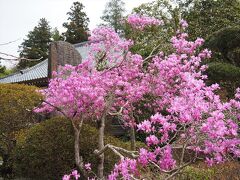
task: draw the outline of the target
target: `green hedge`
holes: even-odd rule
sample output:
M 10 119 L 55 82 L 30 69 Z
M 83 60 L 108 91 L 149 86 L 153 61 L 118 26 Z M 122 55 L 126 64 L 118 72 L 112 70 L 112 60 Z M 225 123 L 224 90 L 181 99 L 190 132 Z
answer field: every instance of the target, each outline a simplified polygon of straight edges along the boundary
M 36 92 L 37 88 L 33 86 L 22 85 L 18 84 L 0 84 L 0 110 L 1 108 L 0 115 L 0 131 L 6 133 L 4 134 L 11 132 L 16 131 L 29 125 L 29 123 L 34 121 L 32 114 L 33 116 L 33 114 L 31 110 L 41 102 L 41 96 Z
M 61 178 L 64 173 L 69 173 L 74 167 L 74 143 L 73 130 L 70 122 L 64 118 L 56 117 L 41 123 L 35 126 L 28 130 L 19 132 L 17 136 L 18 138 L 17 142 L 17 146 L 15 150 L 14 160 L 15 160 L 14 166 L 14 170 L 17 176 L 30 177 L 28 178 L 51 179 L 57 179 Z M 93 169 L 96 170 L 97 161 L 97 157 L 93 155 L 93 151 L 97 148 L 97 144 L 98 133 L 96 129 L 88 125 L 84 125 L 81 131 L 80 153 L 83 157 L 84 161 L 92 163 Z M 114 164 L 118 161 L 118 157 L 111 152 L 112 151 L 107 151 L 105 157 L 105 173 L 109 173 L 112 169 Z M 105 141 L 106 143 L 110 143 L 114 145 L 123 147 L 129 149 L 131 144 L 123 142 L 116 138 L 110 136 L 106 136 Z M 139 146 L 143 144 L 138 144 Z
M 225 162 L 225 163 L 213 165 L 212 167 L 208 167 L 204 162 L 190 166 L 188 166 L 184 169 L 183 169 L 181 173 L 178 174 L 175 178 L 175 179 L 182 180 L 206 180 L 219 179 L 224 180 L 240 179 L 240 170 L 239 172 L 240 165 L 238 161 L 228 161 L 230 162 Z
M 234 96 L 236 88 L 240 86 L 240 68 L 231 64 L 227 63 L 216 62 L 208 63 L 209 67 L 207 71 L 208 76 L 211 83 L 219 83 L 221 87 L 225 88 L 227 90 L 227 94 L 228 98 L 232 98 Z
M 224 62 L 230 63 L 238 67 L 240 67 L 239 51 L 236 49 L 239 49 L 240 47 L 240 27 L 238 26 L 234 27 L 227 27 L 223 28 L 218 31 L 214 32 L 206 41 L 206 44 L 205 44 L 208 48 L 212 50 L 216 53 L 220 52 L 220 53 L 223 58 Z
M 32 126 L 35 122 L 34 114 L 31 110 L 41 102 L 41 98 L 40 94 L 36 92 L 37 88 L 33 86 L 30 86 L 18 84 L 0 84 L 0 155 L 3 159 L 3 164 L 0 170 L 0 174 L 1 173 L 5 175 L 11 172 L 11 167 L 12 165 L 10 156 L 14 147 L 15 139 L 13 135 L 15 131 L 19 131 L 20 129 Z
M 177 179 L 182 180 L 209 180 L 213 179 L 214 175 L 215 175 L 215 171 L 212 169 L 202 169 L 189 166 L 185 168 L 182 173 L 179 174 Z
M 208 64 L 209 67 L 207 71 L 209 78 L 216 81 L 239 81 L 240 75 L 240 68 L 231 64 L 218 62 L 213 62 Z

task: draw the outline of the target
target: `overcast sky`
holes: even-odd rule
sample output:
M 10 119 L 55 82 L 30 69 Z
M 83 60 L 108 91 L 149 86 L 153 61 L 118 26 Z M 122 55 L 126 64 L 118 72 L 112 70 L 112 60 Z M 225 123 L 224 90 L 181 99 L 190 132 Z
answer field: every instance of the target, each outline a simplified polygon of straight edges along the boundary
M 50 27 L 57 27 L 61 32 L 65 30 L 62 27 L 62 23 L 66 22 L 67 18 L 66 14 L 69 10 L 72 4 L 75 0 L 0 0 L 0 44 L 2 44 L 11 41 L 17 40 L 16 42 L 6 45 L 0 45 L 0 52 L 2 52 L 18 56 L 18 47 L 28 33 L 30 31 L 37 25 L 40 18 L 45 17 L 50 23 Z M 79 0 L 84 4 L 86 13 L 90 20 L 89 28 L 91 30 L 101 23 L 100 18 L 108 0 Z M 127 13 L 131 12 L 132 8 L 136 7 L 143 3 L 147 2 L 151 2 L 153 0 L 124 0 L 126 7 Z M 1 63 L 9 67 L 9 64 Z

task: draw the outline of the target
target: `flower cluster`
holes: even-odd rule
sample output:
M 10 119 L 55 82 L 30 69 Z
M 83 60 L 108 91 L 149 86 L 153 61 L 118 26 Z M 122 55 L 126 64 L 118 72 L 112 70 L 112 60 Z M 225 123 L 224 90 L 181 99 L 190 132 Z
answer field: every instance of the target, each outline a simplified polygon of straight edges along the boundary
M 74 117 L 78 117 L 80 116 L 85 119 L 93 116 L 97 118 L 99 117 L 105 106 L 104 97 L 106 94 L 106 89 L 102 85 L 104 79 L 98 75 L 98 72 L 89 72 L 85 65 L 74 67 L 69 65 L 64 67 L 63 67 L 62 71 L 58 72 L 57 76 L 53 79 L 51 79 L 49 84 L 49 88 L 41 91 L 45 97 L 45 101 L 40 108 L 36 109 L 37 112 L 42 112 L 46 111 L 48 112 L 53 111 L 56 107 L 60 109 L 64 114 L 70 118 Z
M 115 165 L 113 172 L 108 176 L 108 180 L 116 180 L 119 175 L 123 176 L 125 180 L 131 180 L 133 176 L 133 175 L 138 176 L 139 173 L 137 169 L 137 161 L 132 159 L 126 158 L 124 159 L 122 159 L 119 164 Z
M 71 174 L 67 175 L 67 174 L 63 176 L 62 180 L 70 180 L 71 178 L 72 177 L 77 180 L 80 178 L 80 175 L 77 170 L 73 170 Z M 87 172 L 91 171 L 91 163 L 88 163 L 84 165 L 84 167 Z M 88 180 L 95 180 L 95 178 L 88 178 Z
M 188 27 L 188 23 L 186 21 L 182 19 L 181 21 L 180 19 L 180 26 L 184 29 Z
M 131 40 L 125 40 L 119 37 L 119 36 L 112 28 L 104 27 L 100 27 L 102 28 L 97 28 L 93 30 L 91 36 L 90 35 L 89 40 L 91 43 L 89 48 L 91 49 L 89 54 L 88 55 L 87 60 L 91 62 L 94 65 L 101 63 L 105 65 L 105 67 L 113 66 L 117 63 L 123 61 L 124 57 L 124 55 L 128 50 L 133 43 Z
M 163 25 L 163 21 L 152 17 L 144 16 L 136 14 L 133 14 L 128 16 L 127 21 L 133 28 L 137 29 L 142 30 L 147 26 L 156 25 L 156 26 Z
M 80 175 L 79 175 L 77 170 L 73 170 L 71 174 L 67 175 L 64 175 L 62 179 L 63 180 L 70 180 L 71 178 L 72 177 L 77 180 L 80 178 Z

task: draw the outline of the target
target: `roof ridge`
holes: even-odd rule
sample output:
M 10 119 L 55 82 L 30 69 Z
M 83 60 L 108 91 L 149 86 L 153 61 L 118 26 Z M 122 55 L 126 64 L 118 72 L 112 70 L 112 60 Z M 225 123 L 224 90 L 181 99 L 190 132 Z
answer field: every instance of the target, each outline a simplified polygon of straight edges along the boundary
M 12 76 L 21 74 L 21 75 L 26 73 L 37 68 L 46 62 L 48 62 L 48 59 L 46 59 L 33 66 L 25 69 L 21 70 L 18 71 L 14 73 L 1 78 L 0 79 L 1 80 L 6 79 L 4 78 L 8 78 Z M 20 72 L 22 71 L 23 73 Z
M 91 41 L 86 41 L 82 42 L 74 44 L 73 45 L 75 48 L 78 47 L 85 45 L 89 43 L 91 43 Z
M 18 73 L 21 73 L 21 71 L 26 72 L 27 72 L 40 66 L 46 62 L 47 61 L 49 60 L 47 59 L 44 60 L 40 62 L 35 65 L 25 69 L 18 71 Z
M 75 48 L 78 47 L 88 44 L 95 43 L 95 42 L 99 42 L 101 40 L 88 40 L 90 41 L 86 41 L 74 44 L 73 45 Z
M 2 79 L 6 79 L 5 78 L 13 76 L 19 73 L 20 72 L 17 72 L 10 74 L 0 78 L 0 80 Z

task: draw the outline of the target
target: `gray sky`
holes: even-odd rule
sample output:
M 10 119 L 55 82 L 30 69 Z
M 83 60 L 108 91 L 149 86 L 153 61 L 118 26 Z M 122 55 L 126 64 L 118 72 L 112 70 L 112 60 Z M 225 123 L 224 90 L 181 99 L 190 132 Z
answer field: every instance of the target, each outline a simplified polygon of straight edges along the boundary
M 2 52 L 18 56 L 18 47 L 28 33 L 30 31 L 37 25 L 40 18 L 45 17 L 50 23 L 51 27 L 57 27 L 61 32 L 65 30 L 62 27 L 62 23 L 67 21 L 67 17 L 66 13 L 69 11 L 72 4 L 75 0 L 0 0 L 0 44 L 5 43 L 11 41 L 18 40 L 16 42 L 6 45 L 0 47 L 0 52 Z M 89 27 L 91 30 L 96 27 L 96 25 L 100 24 L 100 17 L 103 11 L 108 0 L 79 0 L 85 5 L 85 11 L 90 19 Z M 123 0 L 126 4 L 127 13 L 131 12 L 132 8 L 136 7 L 143 3 L 147 2 L 151 2 L 153 0 Z M 2 64 L 8 67 L 12 66 L 10 63 L 2 62 Z

